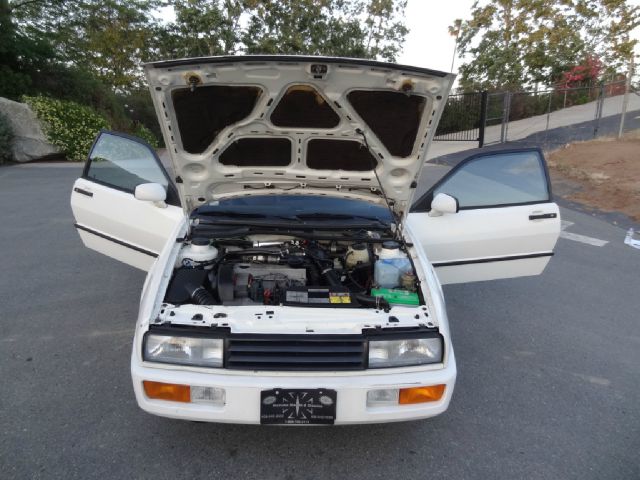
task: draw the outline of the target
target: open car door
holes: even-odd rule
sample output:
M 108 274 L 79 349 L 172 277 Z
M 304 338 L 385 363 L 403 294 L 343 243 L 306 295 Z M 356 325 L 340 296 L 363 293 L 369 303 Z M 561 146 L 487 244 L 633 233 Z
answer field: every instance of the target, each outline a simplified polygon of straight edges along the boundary
M 103 131 L 98 136 L 91 150 L 81 178 L 76 179 L 71 195 L 71 204 L 76 227 L 85 246 L 140 269 L 148 270 L 170 237 L 175 234 L 176 230 L 185 217 L 176 191 L 154 150 L 142 140 L 119 133 Z
M 412 232 L 413 238 L 421 243 L 442 284 L 447 284 L 535 275 L 542 273 L 552 255 L 560 230 L 559 208 L 552 200 L 548 171 L 542 152 L 538 149 L 519 149 L 488 152 L 475 155 L 462 161 L 415 203 L 407 220 L 407 228 Z

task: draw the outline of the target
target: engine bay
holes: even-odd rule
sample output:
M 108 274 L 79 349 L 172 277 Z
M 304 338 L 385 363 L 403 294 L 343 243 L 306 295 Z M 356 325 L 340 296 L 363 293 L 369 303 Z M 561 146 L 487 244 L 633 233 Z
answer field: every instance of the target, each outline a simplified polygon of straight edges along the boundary
M 318 240 L 290 235 L 250 235 L 239 238 L 219 238 L 203 235 L 183 240 L 175 262 L 173 274 L 165 294 L 164 303 L 169 305 L 278 306 L 348 308 L 372 308 L 387 311 L 393 306 L 416 306 L 424 304 L 415 269 L 405 246 L 400 242 L 381 236 L 379 232 L 369 231 L 352 240 Z

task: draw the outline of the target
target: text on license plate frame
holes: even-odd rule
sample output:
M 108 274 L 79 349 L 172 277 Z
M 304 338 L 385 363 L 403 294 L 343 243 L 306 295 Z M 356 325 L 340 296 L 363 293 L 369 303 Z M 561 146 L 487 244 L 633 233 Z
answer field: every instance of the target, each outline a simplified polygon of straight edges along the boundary
M 269 424 L 311 425 L 318 424 L 331 425 L 335 423 L 336 412 L 337 394 L 335 390 L 322 388 L 312 389 L 298 389 L 276 388 L 274 389 L 261 391 L 260 406 L 260 424 Z

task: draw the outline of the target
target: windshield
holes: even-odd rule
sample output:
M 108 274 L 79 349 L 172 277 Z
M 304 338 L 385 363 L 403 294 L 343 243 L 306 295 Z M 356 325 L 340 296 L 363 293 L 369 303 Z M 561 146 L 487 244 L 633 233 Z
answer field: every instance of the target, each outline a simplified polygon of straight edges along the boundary
M 386 224 L 392 221 L 391 215 L 387 208 L 364 201 L 320 196 L 281 195 L 263 195 L 229 199 L 201 206 L 195 210 L 193 215 L 197 217 L 219 216 L 219 215 L 244 217 L 251 216 L 255 217 L 300 219 L 309 220 L 329 220 L 368 219 L 376 220 Z

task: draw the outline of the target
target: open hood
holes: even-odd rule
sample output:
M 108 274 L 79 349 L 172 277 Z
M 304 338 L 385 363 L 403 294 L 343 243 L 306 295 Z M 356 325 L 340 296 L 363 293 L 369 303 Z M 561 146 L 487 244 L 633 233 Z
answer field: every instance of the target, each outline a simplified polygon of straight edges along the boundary
M 175 170 L 177 187 L 187 214 L 200 204 L 235 196 L 277 194 L 318 194 L 365 199 L 384 204 L 381 186 L 397 215 L 403 216 L 409 207 L 426 153 L 454 79 L 454 75 L 425 69 L 358 59 L 286 56 L 240 56 L 199 58 L 158 62 L 146 64 L 145 71 L 166 145 Z

